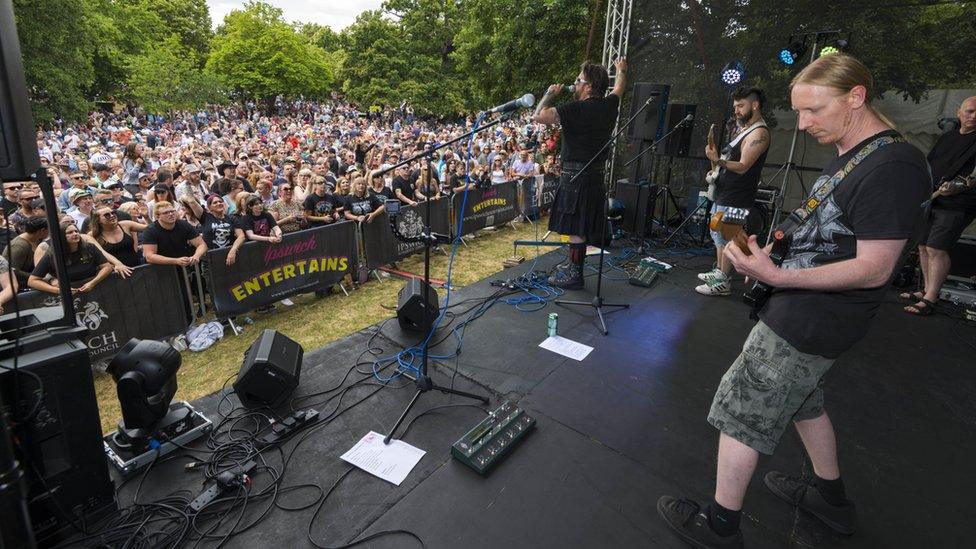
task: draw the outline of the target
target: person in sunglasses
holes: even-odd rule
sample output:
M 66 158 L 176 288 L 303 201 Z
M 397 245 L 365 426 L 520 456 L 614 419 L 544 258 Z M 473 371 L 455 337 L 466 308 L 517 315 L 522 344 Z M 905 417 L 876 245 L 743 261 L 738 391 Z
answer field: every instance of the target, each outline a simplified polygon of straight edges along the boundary
M 118 213 L 109 206 L 104 204 L 96 207 L 91 218 L 91 235 L 94 239 L 105 252 L 113 256 L 126 267 L 133 268 L 143 263 L 142 257 L 138 252 L 138 237 L 133 234 L 145 230 L 148 226 L 129 220 L 119 220 Z

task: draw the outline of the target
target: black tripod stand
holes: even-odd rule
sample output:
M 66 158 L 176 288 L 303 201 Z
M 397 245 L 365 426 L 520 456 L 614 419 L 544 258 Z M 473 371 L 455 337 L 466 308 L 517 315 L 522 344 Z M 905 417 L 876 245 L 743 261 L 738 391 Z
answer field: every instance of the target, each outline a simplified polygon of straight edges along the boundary
M 603 314 L 602 307 L 629 308 L 630 304 L 616 303 L 607 303 L 603 301 L 602 292 L 602 285 L 604 258 L 606 243 L 606 234 L 608 219 L 609 187 L 605 193 L 601 210 L 601 229 L 599 262 L 596 294 L 591 301 L 555 300 L 556 305 L 569 306 L 588 306 L 594 308 L 599 318 L 602 334 L 606 336 L 608 332 Z M 655 96 L 651 96 L 610 138 L 592 158 L 569 180 L 570 185 L 578 178 L 614 143 L 619 135 L 630 126 L 633 121 L 649 106 Z
M 429 349 L 432 326 L 432 316 L 425 311 L 423 329 L 425 336 L 422 345 L 422 355 L 420 368 L 414 380 L 417 389 L 413 397 L 384 439 L 384 444 L 389 444 L 392 437 L 422 394 L 434 390 L 447 394 L 451 394 L 479 400 L 487 405 L 489 398 L 436 384 L 428 374 Z M 417 238 L 404 238 L 401 234 L 396 236 L 407 241 L 420 241 L 424 243 L 424 285 L 423 292 L 425 296 L 430 286 L 430 252 L 433 245 L 439 243 L 451 243 L 454 239 L 447 235 L 440 235 L 432 232 L 430 224 L 431 216 L 431 199 L 426 201 L 425 223 L 423 231 Z M 465 139 L 473 138 L 474 134 L 503 122 L 508 117 L 501 117 L 483 126 L 475 128 L 470 132 L 431 149 L 420 153 L 380 172 L 376 172 L 373 176 L 381 176 L 401 166 L 409 164 L 421 158 L 426 162 L 428 177 L 434 177 L 431 162 L 432 153 Z M 429 181 L 425 181 L 425 185 L 429 185 Z

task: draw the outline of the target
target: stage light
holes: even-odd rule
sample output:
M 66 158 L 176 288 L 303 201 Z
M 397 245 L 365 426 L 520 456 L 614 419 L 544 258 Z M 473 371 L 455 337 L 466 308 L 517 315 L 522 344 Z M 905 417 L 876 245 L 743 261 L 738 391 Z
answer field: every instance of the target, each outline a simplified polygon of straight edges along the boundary
M 799 59 L 801 55 L 805 52 L 807 47 L 805 43 L 801 41 L 794 41 L 787 47 L 781 50 L 779 54 L 779 58 L 781 62 L 788 66 L 794 65 Z
M 737 60 L 728 63 L 722 70 L 720 74 L 720 78 L 723 83 L 728 86 L 734 86 L 742 82 L 745 76 L 745 68 L 743 63 Z
M 109 363 L 108 371 L 115 380 L 123 417 L 115 441 L 122 447 L 145 446 L 148 440 L 159 431 L 161 420 L 170 412 L 170 404 L 177 389 L 176 374 L 181 364 L 181 355 L 168 344 L 156 341 L 142 340 L 132 338 Z
M 838 53 L 847 49 L 848 45 L 848 41 L 844 39 L 839 39 L 831 44 L 827 44 L 820 49 L 819 56 L 821 57 L 832 54 Z

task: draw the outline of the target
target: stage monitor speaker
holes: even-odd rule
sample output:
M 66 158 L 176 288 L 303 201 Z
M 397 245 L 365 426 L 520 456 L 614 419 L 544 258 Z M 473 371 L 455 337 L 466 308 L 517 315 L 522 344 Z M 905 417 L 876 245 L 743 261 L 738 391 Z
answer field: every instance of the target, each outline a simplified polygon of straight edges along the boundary
M 22 346 L 17 361 L 17 371 L 13 370 L 13 355 L 0 359 L 0 388 L 6 418 L 12 418 L 11 436 L 16 442 L 14 449 L 27 483 L 28 509 L 38 546 L 50 546 L 77 532 L 78 525 L 90 525 L 117 509 L 113 484 L 109 476 L 88 350 L 80 340 L 69 340 L 59 343 L 39 343 L 26 350 Z
M 963 235 L 950 247 L 949 254 L 951 261 L 951 265 L 949 275 L 962 279 L 971 279 L 976 276 L 976 235 L 970 234 L 968 235 Z
M 13 11 L 11 2 L 0 1 L 0 180 L 27 180 L 39 167 L 39 162 L 30 107 L 28 101 L 20 49 Z
M 665 132 L 665 122 L 670 86 L 663 84 L 654 84 L 637 81 L 634 85 L 634 91 L 632 96 L 630 116 L 633 117 L 646 101 L 651 97 L 651 102 L 629 127 L 627 135 L 632 140 L 654 141 L 661 138 Z
M 399 294 L 397 312 L 397 319 L 401 329 L 409 331 L 424 331 L 426 327 L 431 325 L 439 313 L 439 303 L 436 291 L 421 279 L 411 278 L 405 284 Z
M 694 126 L 694 119 L 689 123 L 683 124 L 680 129 L 671 134 L 666 141 L 663 148 L 665 155 L 673 157 L 687 157 L 691 147 L 691 143 Z M 695 104 L 672 104 L 668 105 L 665 129 L 670 130 L 678 125 L 689 115 L 695 116 L 697 108 Z
M 304 352 L 301 345 L 275 330 L 265 329 L 258 339 L 254 341 L 246 353 L 241 369 L 233 386 L 235 392 L 244 406 L 250 408 L 265 406 L 275 409 L 286 401 L 298 385 Z
M 621 229 L 641 237 L 646 235 L 653 214 L 658 187 L 653 184 L 635 184 L 625 180 L 617 181 L 615 198 L 621 202 L 625 208 L 623 218 L 620 225 Z

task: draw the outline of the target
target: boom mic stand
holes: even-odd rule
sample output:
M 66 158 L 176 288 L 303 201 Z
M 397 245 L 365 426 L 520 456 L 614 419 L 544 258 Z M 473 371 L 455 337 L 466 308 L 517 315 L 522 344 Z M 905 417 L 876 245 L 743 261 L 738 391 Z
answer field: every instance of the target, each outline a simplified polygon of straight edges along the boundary
M 425 337 L 422 344 L 422 359 L 418 374 L 414 380 L 417 389 L 413 397 L 384 439 L 384 444 L 389 444 L 392 437 L 422 394 L 434 390 L 447 394 L 452 394 L 478 400 L 488 404 L 490 398 L 435 384 L 428 374 L 429 350 L 432 326 L 431 315 L 424 313 L 424 329 Z M 422 241 L 424 245 L 424 296 L 430 286 L 430 253 L 432 245 L 439 243 L 450 243 L 461 235 L 440 235 L 432 232 L 430 224 L 431 216 L 431 200 L 427 199 L 425 209 L 424 229 L 418 237 L 403 239 L 410 241 Z M 386 169 L 375 173 L 374 176 L 381 176 L 400 167 L 421 159 L 426 162 L 428 178 L 433 176 L 431 161 L 433 153 L 465 139 L 473 138 L 473 135 L 507 120 L 508 116 L 503 116 L 473 130 L 429 150 L 425 150 Z M 398 238 L 403 237 L 397 233 Z
M 589 306 L 594 308 L 600 321 L 601 331 L 604 336 L 608 335 L 608 332 L 602 310 L 602 307 L 629 308 L 631 304 L 615 303 L 607 303 L 603 301 L 602 292 L 602 285 L 604 258 L 606 243 L 606 234 L 608 219 L 609 188 L 604 196 L 601 212 L 601 229 L 599 262 L 596 294 L 590 302 L 567 300 L 555 300 L 556 305 L 564 305 Z M 583 168 L 570 179 L 569 184 L 571 184 L 592 165 L 601 154 L 615 142 L 618 136 L 630 126 L 633 122 L 650 104 L 654 96 L 648 98 L 638 111 L 625 122 L 609 139 L 593 157 L 585 164 Z

